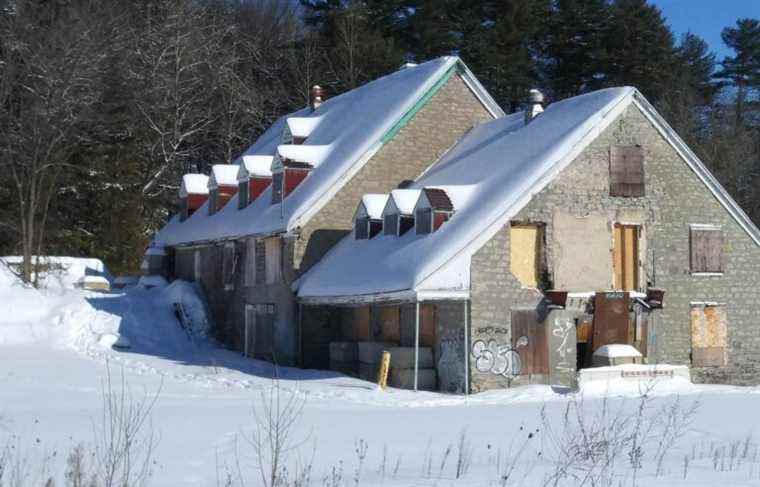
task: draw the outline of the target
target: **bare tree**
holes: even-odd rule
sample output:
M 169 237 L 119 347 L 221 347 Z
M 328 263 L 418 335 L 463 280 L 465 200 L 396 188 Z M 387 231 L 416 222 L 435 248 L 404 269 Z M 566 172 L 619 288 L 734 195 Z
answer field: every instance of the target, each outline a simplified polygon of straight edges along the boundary
M 42 254 L 49 211 L 62 171 L 75 170 L 69 159 L 76 146 L 78 126 L 95 102 L 94 85 L 102 50 L 99 45 L 98 24 L 91 22 L 91 2 L 73 2 L 64 10 L 30 2 L 17 2 L 14 9 L 0 12 L 0 151 L 0 167 L 9 177 L 16 206 L 15 221 L 2 222 L 4 227 L 13 229 L 20 236 L 23 259 L 22 277 L 27 282 L 33 282 L 32 254 Z

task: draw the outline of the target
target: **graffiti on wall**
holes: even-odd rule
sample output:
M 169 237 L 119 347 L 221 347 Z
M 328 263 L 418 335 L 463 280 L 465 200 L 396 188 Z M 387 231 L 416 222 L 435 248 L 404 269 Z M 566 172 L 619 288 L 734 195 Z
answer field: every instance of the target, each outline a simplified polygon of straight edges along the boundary
M 475 360 L 475 366 L 478 371 L 482 373 L 490 373 L 508 378 L 512 378 L 519 375 L 522 367 L 519 353 L 508 345 L 500 345 L 496 340 L 492 339 L 487 342 L 483 340 L 477 340 L 473 343 L 471 353 Z
M 558 339 L 559 346 L 556 349 L 558 360 L 554 366 L 558 373 L 575 373 L 575 364 L 571 362 L 568 349 L 570 345 L 570 339 L 574 330 L 574 323 L 571 321 L 562 317 L 558 317 L 554 319 L 552 335 Z M 573 362 L 576 359 L 572 357 Z
M 464 342 L 464 330 L 449 330 L 440 341 L 440 351 L 437 365 L 439 380 L 439 386 L 442 391 L 454 393 L 459 393 L 464 391 L 464 367 L 463 360 L 465 355 Z

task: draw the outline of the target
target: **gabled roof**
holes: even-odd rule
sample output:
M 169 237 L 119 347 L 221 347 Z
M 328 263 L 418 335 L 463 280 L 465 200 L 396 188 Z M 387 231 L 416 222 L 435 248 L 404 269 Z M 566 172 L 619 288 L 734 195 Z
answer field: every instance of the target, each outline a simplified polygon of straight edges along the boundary
M 237 176 L 239 168 L 237 165 L 223 165 L 220 164 L 212 166 L 211 174 L 208 180 L 208 185 L 209 189 L 213 189 L 219 186 L 237 186 Z
M 325 101 L 315 111 L 305 108 L 281 118 L 270 127 L 244 155 L 273 155 L 284 152 L 287 157 L 294 156 L 289 151 L 297 151 L 299 159 L 307 159 L 314 167 L 307 178 L 280 204 L 271 205 L 271 187 L 246 208 L 238 210 L 235 196 L 223 208 L 211 216 L 196 212 L 182 224 L 172 220 L 154 237 L 165 245 L 172 246 L 233 238 L 249 235 L 267 235 L 287 232 L 302 226 L 334 196 L 371 158 L 455 73 L 459 74 L 475 95 L 495 118 L 504 113 L 458 57 L 443 57 L 395 72 Z M 317 118 L 304 144 L 278 148 L 282 143 L 281 138 L 289 118 Z M 297 121 L 293 128 L 297 130 L 302 121 Z
M 478 125 L 414 184 L 415 188 L 436 187 L 445 189 L 456 209 L 456 214 L 436 232 L 424 236 L 409 232 L 400 237 L 384 236 L 363 243 L 360 252 L 352 239 L 344 239 L 331 249 L 326 256 L 295 283 L 299 297 L 304 302 L 329 302 L 336 303 L 426 299 L 467 299 L 470 287 L 470 263 L 472 255 L 516 214 L 629 106 L 633 104 L 639 107 L 755 242 L 760 244 L 760 232 L 668 125 L 634 87 L 605 89 L 554 103 L 526 126 L 522 112 Z
M 237 176 L 238 181 L 245 180 L 252 176 L 265 177 L 272 177 L 272 168 L 273 156 L 269 155 L 244 155 L 240 164 Z
M 208 195 L 208 176 L 201 174 L 186 174 L 182 176 L 182 181 L 179 193 L 179 197 L 186 197 L 190 194 L 195 194 Z
M 419 189 L 395 189 L 391 191 L 384 213 L 387 211 L 397 211 L 399 214 L 408 216 L 413 215 L 414 209 L 420 196 L 421 190 Z
M 356 213 L 355 217 L 368 217 L 374 220 L 378 220 L 382 219 L 383 210 L 388 199 L 388 194 L 364 194 L 362 198 Z

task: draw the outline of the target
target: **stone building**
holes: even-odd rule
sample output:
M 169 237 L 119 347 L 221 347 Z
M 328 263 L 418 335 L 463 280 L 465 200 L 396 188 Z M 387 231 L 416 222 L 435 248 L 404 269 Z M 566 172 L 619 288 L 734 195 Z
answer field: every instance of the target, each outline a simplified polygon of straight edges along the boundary
M 474 126 L 505 115 L 459 58 L 444 57 L 418 65 L 405 65 L 402 69 L 341 95 L 326 99 L 322 88 L 314 87 L 310 106 L 280 118 L 232 166 L 215 166 L 204 201 L 185 189 L 182 214 L 175 217 L 155 236 L 146 263 L 151 272 L 161 271 L 168 277 L 199 282 L 205 294 L 215 322 L 218 339 L 249 356 L 289 365 L 328 366 L 318 358 L 327 356 L 328 342 L 303 340 L 298 326 L 300 319 L 292 286 L 297 279 L 323 257 L 335 243 L 352 231 L 355 202 L 365 193 L 388 193 L 401 181 L 415 179 Z
M 302 351 L 321 351 L 309 360 L 362 376 L 370 373 L 381 349 L 391 349 L 392 385 L 458 392 L 483 390 L 527 383 L 573 384 L 576 371 L 628 349 L 631 361 L 690 365 L 694 380 L 743 384 L 760 383 L 760 329 L 755 306 L 760 300 L 760 232 L 656 110 L 634 88 L 611 88 L 557 102 L 543 110 L 541 97 L 533 92 L 528 111 L 483 123 L 467 134 L 417 179 L 384 196 L 373 193 L 371 206 L 356 212 L 355 229 L 295 283 L 301 308 Z M 382 222 L 382 230 L 367 231 L 371 221 Z M 367 208 L 385 205 L 381 215 Z

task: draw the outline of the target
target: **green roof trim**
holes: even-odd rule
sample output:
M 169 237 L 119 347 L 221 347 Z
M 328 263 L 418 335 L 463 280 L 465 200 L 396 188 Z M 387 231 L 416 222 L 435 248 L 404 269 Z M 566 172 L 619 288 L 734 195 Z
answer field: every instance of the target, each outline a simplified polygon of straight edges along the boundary
M 445 74 L 417 101 L 411 109 L 406 112 L 403 117 L 386 132 L 380 140 L 381 144 L 384 144 L 391 140 L 429 101 L 458 70 L 460 64 L 457 62 L 447 70 Z

